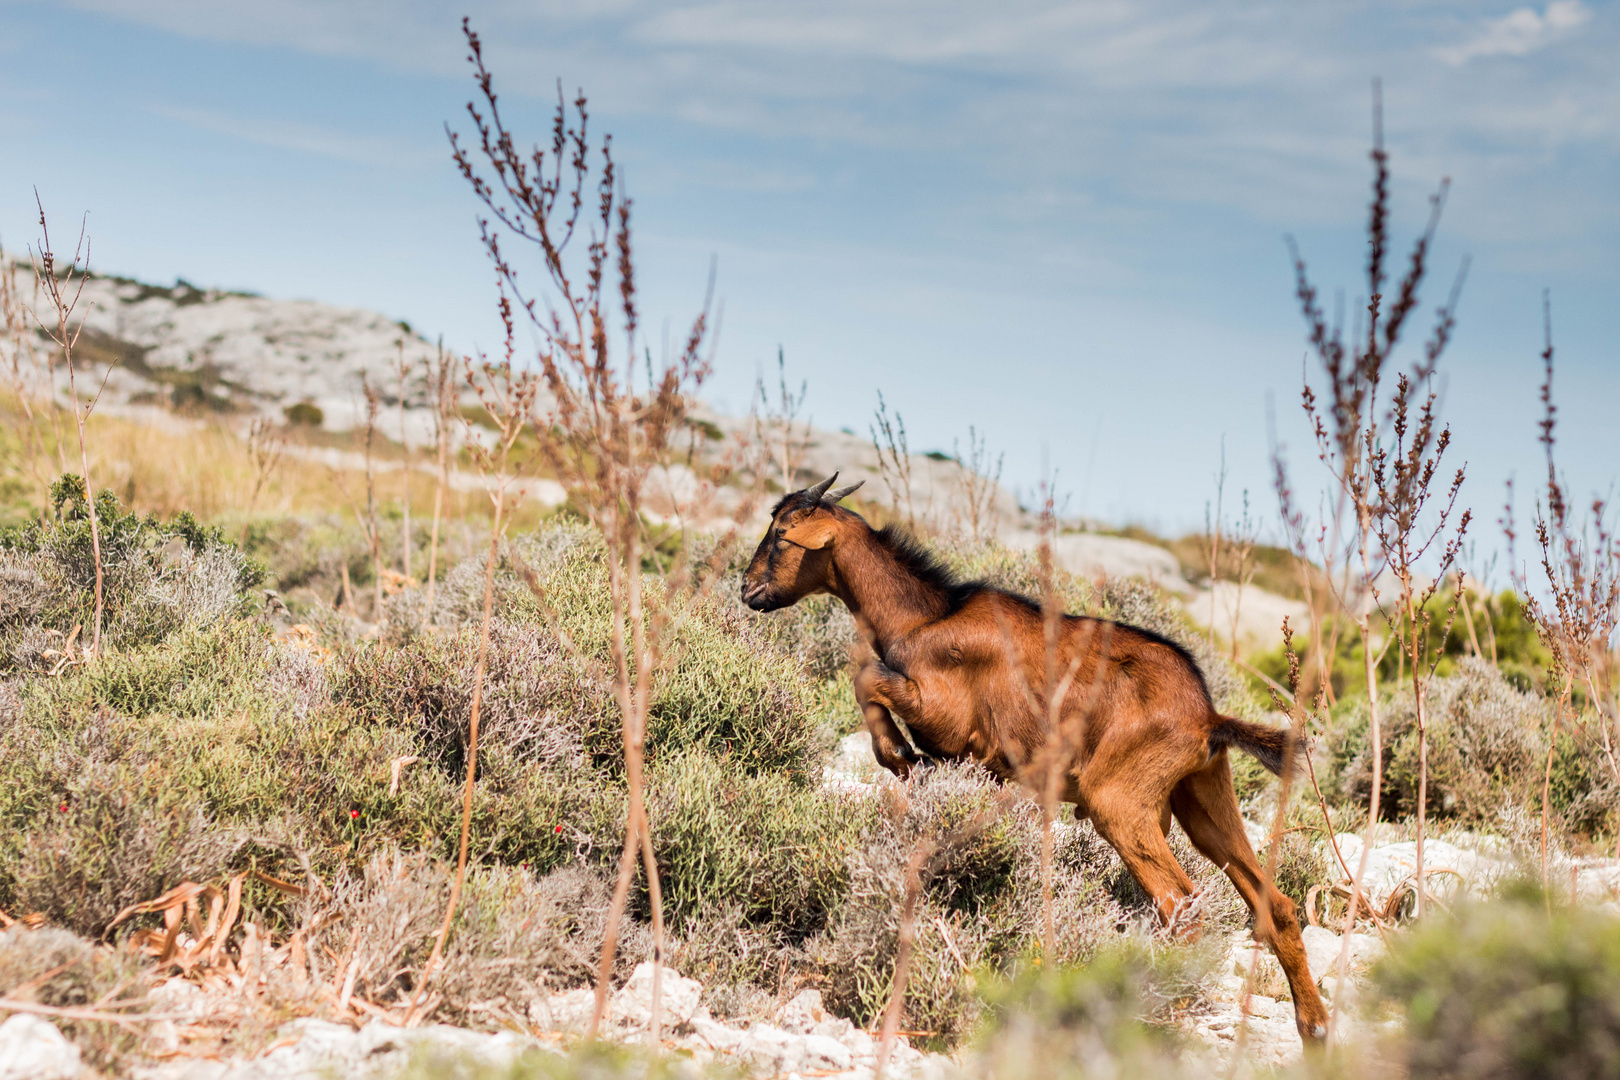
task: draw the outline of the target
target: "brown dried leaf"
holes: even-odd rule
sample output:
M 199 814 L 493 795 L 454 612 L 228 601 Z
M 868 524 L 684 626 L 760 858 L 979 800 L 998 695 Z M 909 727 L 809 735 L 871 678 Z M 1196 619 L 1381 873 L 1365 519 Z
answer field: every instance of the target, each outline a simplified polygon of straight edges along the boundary
M 155 899 L 132 905 L 122 910 L 108 926 L 107 933 L 134 915 L 177 909 L 200 894 L 204 893 L 213 887 L 188 881 L 180 884 Z

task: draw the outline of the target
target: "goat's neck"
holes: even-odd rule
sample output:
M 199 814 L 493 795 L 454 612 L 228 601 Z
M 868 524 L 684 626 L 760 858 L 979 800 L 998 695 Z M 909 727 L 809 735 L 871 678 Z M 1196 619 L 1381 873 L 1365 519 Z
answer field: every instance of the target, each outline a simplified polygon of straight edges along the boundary
M 842 531 L 834 550 L 830 590 L 842 600 L 879 656 L 885 656 L 889 646 L 919 627 L 946 614 L 949 600 L 938 587 L 923 581 L 904 567 L 863 522 Z

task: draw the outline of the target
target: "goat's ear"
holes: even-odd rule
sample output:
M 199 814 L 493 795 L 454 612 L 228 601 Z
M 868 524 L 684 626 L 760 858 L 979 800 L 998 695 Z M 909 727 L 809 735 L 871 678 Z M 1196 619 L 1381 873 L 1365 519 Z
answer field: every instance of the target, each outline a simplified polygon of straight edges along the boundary
M 805 548 L 814 550 L 824 548 L 832 542 L 836 529 L 836 521 L 831 515 L 811 513 L 785 529 L 783 535 L 784 539 Z

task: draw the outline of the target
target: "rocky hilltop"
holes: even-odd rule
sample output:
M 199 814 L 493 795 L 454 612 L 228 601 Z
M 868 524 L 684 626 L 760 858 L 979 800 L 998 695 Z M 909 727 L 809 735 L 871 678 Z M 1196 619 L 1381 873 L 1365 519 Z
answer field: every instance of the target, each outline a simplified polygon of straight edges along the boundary
M 118 413 L 130 406 L 159 406 L 185 412 L 240 417 L 266 414 L 284 420 L 299 404 L 314 408 L 292 416 L 313 419 L 331 431 L 347 430 L 364 421 L 363 376 L 392 404 L 399 401 L 399 365 L 403 362 L 418 380 L 437 349 L 403 322 L 395 322 L 376 312 L 303 300 L 276 300 L 248 293 L 196 288 L 183 280 L 168 288 L 124 278 L 93 276 L 86 280 L 78 312 L 84 327 L 76 352 L 97 382 L 111 365 L 102 407 Z M 33 295 L 35 311 L 47 318 L 27 268 L 22 267 L 19 283 L 25 302 Z M 410 434 L 426 441 L 432 428 L 419 400 L 407 401 L 422 413 Z
M 364 423 L 366 380 L 385 406 L 384 433 L 414 446 L 431 445 L 435 435 L 424 376 L 440 349 L 409 326 L 374 311 L 193 286 L 184 279 L 165 287 L 118 276 L 87 277 L 78 313 L 84 328 L 76 350 L 81 395 L 106 380 L 100 410 L 150 422 L 211 420 L 245 428 L 255 416 L 316 425 L 329 432 L 345 432 Z M 869 436 L 797 426 L 787 433 L 792 485 L 810 484 L 836 471 L 847 481 L 866 480 L 864 497 L 939 528 L 997 536 L 1013 546 L 1031 547 L 1037 542 L 1033 519 L 1009 489 L 993 480 L 977 481 L 955 459 L 940 453 L 882 454 Z M 1055 552 L 1060 566 L 1082 576 L 1142 576 L 1180 598 L 1196 621 L 1209 621 L 1211 592 L 1190 582 L 1176 559 L 1165 549 L 1133 539 L 1072 530 L 1059 537 Z M 1239 605 L 1239 635 L 1255 645 L 1274 645 L 1284 613 L 1299 627 L 1307 620 L 1303 605 L 1250 587 L 1240 601 L 1228 585 L 1215 592 L 1217 623 L 1225 629 L 1234 605 Z M 755 418 L 722 416 L 700 405 L 697 412 L 712 452 L 757 428 Z M 46 315 L 28 265 L 17 266 L 21 299 Z M 527 496 L 554 505 L 564 497 L 558 485 L 540 480 L 525 486 Z M 312 454 L 335 466 L 358 465 L 341 452 L 328 447 Z M 666 479 L 672 495 L 693 481 L 682 468 Z M 68 393 L 66 371 L 56 371 L 57 393 Z M 766 440 L 782 440 L 781 426 L 765 432 Z M 472 485 L 477 478 L 458 477 L 458 486 Z M 774 483 L 787 481 L 775 465 Z

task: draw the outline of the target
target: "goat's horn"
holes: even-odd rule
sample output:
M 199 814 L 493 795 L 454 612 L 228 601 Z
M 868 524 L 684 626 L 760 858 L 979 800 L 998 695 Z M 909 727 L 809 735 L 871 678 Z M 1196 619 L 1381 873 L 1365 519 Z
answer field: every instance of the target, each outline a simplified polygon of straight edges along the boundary
M 820 501 L 837 478 L 838 474 L 836 471 L 832 476 L 815 486 L 806 490 L 807 499 L 813 503 Z
M 822 501 L 831 504 L 835 504 L 852 494 L 864 484 L 866 480 L 862 479 L 850 485 L 832 490 L 823 497 Z

